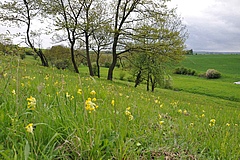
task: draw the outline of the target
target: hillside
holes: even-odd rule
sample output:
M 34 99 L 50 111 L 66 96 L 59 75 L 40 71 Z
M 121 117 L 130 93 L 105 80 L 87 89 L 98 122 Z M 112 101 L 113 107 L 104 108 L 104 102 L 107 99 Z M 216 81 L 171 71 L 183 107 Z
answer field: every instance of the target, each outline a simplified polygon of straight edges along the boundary
M 0 80 L 0 131 L 0 159 L 147 159 L 240 159 L 240 139 L 238 138 L 239 130 L 240 103 L 213 96 L 186 92 L 162 89 L 158 88 L 155 93 L 144 91 L 146 86 L 142 85 L 138 88 L 134 88 L 131 83 L 124 81 L 124 83 L 115 79 L 113 82 L 88 76 L 84 74 L 76 74 L 67 70 L 59 70 L 52 68 L 41 67 L 38 63 L 29 57 L 23 60 L 17 58 L 1 57 L 1 70 L 3 74 Z M 194 77 L 186 76 L 182 82 L 186 86 Z M 216 85 L 221 81 L 215 80 Z M 195 83 L 203 83 L 202 80 Z

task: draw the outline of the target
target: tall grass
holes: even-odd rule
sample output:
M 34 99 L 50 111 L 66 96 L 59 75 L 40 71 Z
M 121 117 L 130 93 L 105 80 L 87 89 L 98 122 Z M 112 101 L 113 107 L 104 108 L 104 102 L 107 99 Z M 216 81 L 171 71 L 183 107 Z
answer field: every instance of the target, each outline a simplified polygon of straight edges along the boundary
M 34 63 L 17 59 L 5 61 L 4 65 L 10 62 L 11 66 L 0 80 L 1 97 L 0 98 L 0 159 L 154 159 L 232 159 L 240 159 L 239 121 L 240 115 L 239 102 L 235 102 L 207 96 L 167 90 L 157 89 L 155 93 L 146 92 L 142 87 L 134 88 L 128 84 L 111 82 L 82 75 L 75 74 L 71 72 L 49 68 L 40 67 Z M 92 110 L 88 109 L 86 103 L 95 108 Z M 33 98 L 37 99 L 35 104 Z M 29 124 L 33 124 L 32 128 Z

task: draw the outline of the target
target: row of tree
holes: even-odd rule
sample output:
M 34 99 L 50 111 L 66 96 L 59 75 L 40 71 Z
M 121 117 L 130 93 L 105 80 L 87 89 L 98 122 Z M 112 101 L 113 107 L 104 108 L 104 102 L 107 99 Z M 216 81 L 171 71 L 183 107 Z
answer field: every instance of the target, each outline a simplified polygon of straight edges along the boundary
M 71 59 L 75 72 L 79 73 L 78 67 L 75 58 L 75 50 L 77 46 L 85 49 L 85 54 L 90 76 L 94 75 L 90 53 L 91 49 L 97 54 L 97 67 L 99 68 L 98 61 L 101 55 L 102 50 L 111 49 L 112 61 L 108 71 L 108 80 L 113 80 L 113 72 L 119 58 L 127 58 L 131 63 L 136 72 L 136 86 L 141 82 L 146 80 L 148 85 L 151 83 L 153 89 L 160 80 L 159 75 L 163 75 L 165 67 L 171 62 L 175 62 L 182 58 L 185 48 L 184 44 L 187 37 L 186 27 L 182 23 L 181 19 L 176 13 L 176 9 L 168 9 L 167 4 L 168 0 L 78 0 L 13 0 L 0 3 L 0 19 L 4 22 L 8 22 L 19 25 L 26 24 L 26 42 L 36 53 L 40 58 L 43 66 L 49 66 L 48 61 L 41 49 L 35 46 L 36 36 L 40 34 L 38 30 L 37 34 L 31 28 L 33 22 L 40 21 L 44 19 L 53 21 L 52 32 L 55 32 L 54 38 L 58 41 L 67 41 L 69 44 Z

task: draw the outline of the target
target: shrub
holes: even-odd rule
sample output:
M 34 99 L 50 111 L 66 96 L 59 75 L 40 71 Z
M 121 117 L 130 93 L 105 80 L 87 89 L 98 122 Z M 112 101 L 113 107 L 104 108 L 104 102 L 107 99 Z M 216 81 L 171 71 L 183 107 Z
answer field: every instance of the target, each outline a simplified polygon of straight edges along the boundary
M 64 69 L 68 68 L 69 64 L 70 63 L 66 60 L 58 60 L 56 61 L 55 62 L 55 66 L 59 69 Z
M 175 69 L 174 73 L 176 74 L 189 75 L 195 75 L 196 73 L 196 71 L 194 70 L 183 67 L 179 67 Z
M 105 62 L 104 67 L 109 68 L 111 64 L 110 62 Z
M 206 78 L 211 79 L 216 79 L 221 77 L 221 73 L 214 69 L 208 69 L 206 73 Z

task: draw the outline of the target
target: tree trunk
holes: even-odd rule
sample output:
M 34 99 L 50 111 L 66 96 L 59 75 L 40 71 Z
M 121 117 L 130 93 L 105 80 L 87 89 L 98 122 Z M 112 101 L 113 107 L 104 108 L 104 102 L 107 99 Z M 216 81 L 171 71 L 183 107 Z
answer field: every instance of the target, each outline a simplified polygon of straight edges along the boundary
M 148 72 L 147 81 L 147 91 L 149 91 L 149 84 L 150 74 Z
M 40 49 L 38 50 L 36 49 L 30 39 L 30 35 L 31 19 L 30 10 L 28 4 L 26 0 L 24 0 L 24 3 L 27 10 L 27 24 L 26 22 L 27 26 L 27 41 L 29 45 L 40 58 L 43 66 L 48 67 L 48 65 L 49 67 L 48 62 L 46 58 Z
M 86 52 L 87 62 L 89 70 L 89 72 L 90 76 L 94 76 L 94 75 L 91 62 L 89 50 L 89 37 L 87 32 L 85 30 L 85 39 L 86 43 L 85 41 L 86 45 Z
M 96 63 L 97 67 L 97 75 L 99 79 L 100 77 L 100 67 L 99 63 L 100 55 L 100 50 L 98 48 L 97 55 Z
M 112 50 L 112 62 L 110 66 L 108 71 L 108 75 L 107 80 L 112 80 L 113 76 L 113 71 L 116 65 L 117 61 L 117 51 L 116 51 L 118 40 L 119 35 L 120 34 L 116 33 L 115 32 L 114 39 Z
M 135 87 L 137 87 L 141 82 L 141 75 L 142 71 L 140 70 L 137 75 L 135 82 Z
M 75 60 L 74 51 L 74 43 L 71 43 L 71 57 L 72 63 L 74 67 L 75 72 L 78 73 L 79 73 L 79 71 Z

